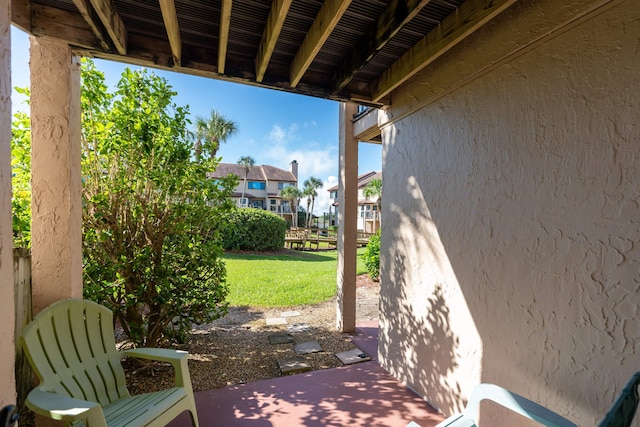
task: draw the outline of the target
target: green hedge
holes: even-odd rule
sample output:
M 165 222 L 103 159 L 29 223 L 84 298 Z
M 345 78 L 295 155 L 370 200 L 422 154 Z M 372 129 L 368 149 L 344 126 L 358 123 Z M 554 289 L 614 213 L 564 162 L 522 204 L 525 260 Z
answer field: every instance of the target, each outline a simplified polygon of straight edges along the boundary
M 380 243 L 381 231 L 382 230 L 378 229 L 375 234 L 370 237 L 368 244 L 362 256 L 367 270 L 369 275 L 372 280 L 376 281 L 379 279 L 380 271 Z
M 244 208 L 240 209 L 235 209 L 228 213 L 222 218 L 221 225 L 221 232 L 223 248 L 229 250 L 243 250 L 264 251 L 279 250 L 284 247 L 285 232 L 287 227 L 286 221 L 274 214 L 264 210 L 249 208 Z

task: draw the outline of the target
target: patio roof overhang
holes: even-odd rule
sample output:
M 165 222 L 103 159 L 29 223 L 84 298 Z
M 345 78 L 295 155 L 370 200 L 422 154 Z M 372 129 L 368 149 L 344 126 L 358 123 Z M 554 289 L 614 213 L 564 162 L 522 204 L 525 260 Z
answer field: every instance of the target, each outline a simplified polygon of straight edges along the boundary
M 113 60 L 320 97 L 372 106 L 388 106 L 394 89 L 512 4 L 515 0 L 225 0 L 217 1 L 187 0 L 12 0 L 12 23 L 33 35 L 53 37 L 65 41 L 80 55 Z

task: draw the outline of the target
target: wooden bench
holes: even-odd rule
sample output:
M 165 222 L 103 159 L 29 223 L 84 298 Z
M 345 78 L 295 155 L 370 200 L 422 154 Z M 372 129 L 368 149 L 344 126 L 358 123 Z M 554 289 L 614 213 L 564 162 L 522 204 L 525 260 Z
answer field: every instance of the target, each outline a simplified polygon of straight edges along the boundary
M 30 392 L 25 404 L 36 413 L 52 419 L 64 421 L 64 426 L 105 427 L 121 427 L 164 426 L 185 410 L 190 413 L 193 427 L 199 426 L 187 362 L 188 352 L 156 348 L 145 348 L 117 351 L 115 345 L 112 311 L 88 300 L 68 299 L 56 303 L 39 313 L 23 331 L 20 341 L 27 357 L 40 381 L 40 385 Z M 175 370 L 175 386 L 161 391 L 132 396 L 126 388 L 124 371 L 120 359 L 125 356 L 163 361 L 172 364 Z

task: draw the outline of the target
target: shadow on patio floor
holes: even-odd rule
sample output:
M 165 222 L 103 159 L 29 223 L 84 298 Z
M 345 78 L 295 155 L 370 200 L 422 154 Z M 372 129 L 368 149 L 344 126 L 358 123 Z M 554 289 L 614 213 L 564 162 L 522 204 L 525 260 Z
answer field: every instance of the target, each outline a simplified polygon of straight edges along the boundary
M 373 427 L 404 427 L 410 421 L 416 421 L 424 427 L 433 426 L 443 419 L 432 407 L 390 375 L 373 360 L 348 366 L 283 377 L 230 387 L 199 392 L 195 394 L 199 418 L 201 427 L 232 426 L 268 427 L 326 426 Z M 353 340 L 356 345 L 375 359 L 377 351 L 377 321 L 360 325 Z M 185 413 L 171 423 L 168 427 L 190 427 L 189 416 Z

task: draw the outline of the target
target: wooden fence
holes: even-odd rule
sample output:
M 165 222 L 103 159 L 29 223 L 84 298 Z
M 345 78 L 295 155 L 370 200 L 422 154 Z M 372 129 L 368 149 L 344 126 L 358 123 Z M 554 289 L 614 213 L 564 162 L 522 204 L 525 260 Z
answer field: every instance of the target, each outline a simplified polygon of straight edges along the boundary
M 13 256 L 14 261 L 15 329 L 15 347 L 16 351 L 15 368 L 17 395 L 16 407 L 21 416 L 20 425 L 28 425 L 22 421 L 27 421 L 26 412 L 26 408 L 24 404 L 27 394 L 33 387 L 33 373 L 19 343 L 19 337 L 23 329 L 32 320 L 31 277 L 31 258 L 29 249 L 23 248 L 14 248 Z

